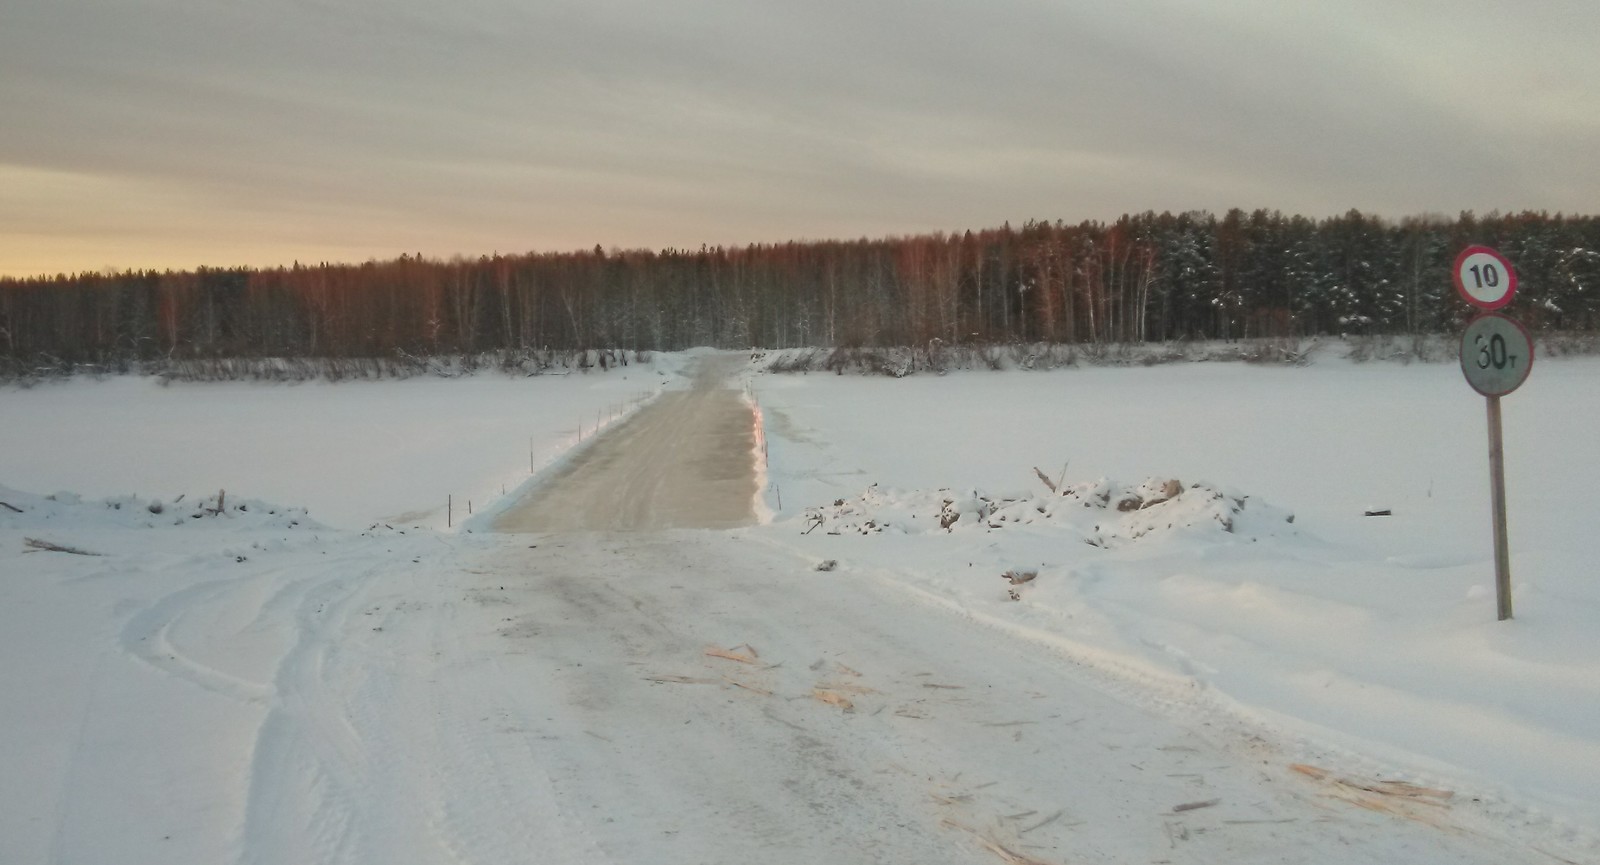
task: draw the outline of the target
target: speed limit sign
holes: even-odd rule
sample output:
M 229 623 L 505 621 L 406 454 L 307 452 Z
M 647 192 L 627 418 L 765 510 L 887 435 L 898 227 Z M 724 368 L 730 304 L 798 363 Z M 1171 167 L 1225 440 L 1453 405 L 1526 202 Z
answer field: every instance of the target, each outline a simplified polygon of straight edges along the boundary
M 1474 390 L 1487 397 L 1498 397 L 1512 392 L 1527 379 L 1534 359 L 1533 340 L 1521 324 L 1506 316 L 1487 312 L 1470 321 L 1462 336 L 1460 350 L 1460 365 L 1467 381 Z
M 1457 256 L 1452 272 L 1453 281 L 1459 293 L 1469 304 L 1487 311 L 1497 310 L 1511 303 L 1517 288 L 1517 276 L 1510 262 L 1496 250 L 1486 246 L 1474 245 L 1466 248 Z

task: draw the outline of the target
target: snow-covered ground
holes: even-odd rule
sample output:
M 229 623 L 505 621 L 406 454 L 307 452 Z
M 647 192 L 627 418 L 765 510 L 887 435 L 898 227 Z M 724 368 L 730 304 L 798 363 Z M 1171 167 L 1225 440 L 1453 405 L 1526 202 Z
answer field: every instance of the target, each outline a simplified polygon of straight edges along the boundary
M 1329 359 L 1305 368 L 1218 364 L 1000 374 L 972 372 L 894 379 L 809 374 L 755 377 L 770 450 L 768 504 L 782 511 L 772 530 L 843 569 L 905 584 L 909 596 L 957 606 L 995 627 L 1025 632 L 1091 665 L 1209 689 L 1218 703 L 1310 748 L 1334 748 L 1496 801 L 1586 820 L 1600 813 L 1600 527 L 1586 491 L 1599 488 L 1600 361 L 1550 360 L 1503 402 L 1515 619 L 1501 624 L 1495 616 L 1484 400 L 1469 390 L 1455 364 L 1358 364 Z M 1242 514 L 1290 512 L 1294 523 L 1268 518 L 1228 533 L 1190 490 L 1171 502 L 1127 514 L 1049 496 L 1034 467 L 1067 484 L 1100 481 L 1128 490 L 1152 478 L 1211 485 L 1245 501 Z M 1027 499 L 980 523 L 977 497 Z M 1011 601 L 1003 572 L 1038 571 Z M 968 511 L 944 532 L 939 513 L 946 498 Z M 850 528 L 873 519 L 890 526 L 863 534 Z
M 1319 363 L 1300 369 L 1216 364 L 879 378 L 748 374 L 765 439 L 768 525 L 722 533 L 686 531 L 628 541 L 487 537 L 485 504 L 529 478 L 528 448 L 541 472 L 571 456 L 579 428 L 676 378 L 685 356 L 659 356 L 655 367 L 567 377 L 295 385 L 168 385 L 128 378 L 0 390 L 0 532 L 0 862 L 498 861 L 543 848 L 549 861 L 744 861 L 777 837 L 797 862 L 860 846 L 863 860 L 979 861 L 1026 847 L 1040 861 L 1461 861 L 1486 836 L 1529 850 L 1527 861 L 1600 861 L 1600 591 L 1591 576 L 1599 542 L 1586 492 L 1600 484 L 1592 432 L 1600 418 L 1600 361 L 1546 361 L 1505 405 L 1516 620 L 1494 621 L 1483 406 L 1452 365 Z M 1372 805 L 1375 794 L 1413 821 L 1457 827 L 1432 839 L 1316 806 L 1318 789 L 1250 802 L 1255 736 L 1265 780 L 1294 785 L 1291 762 L 1327 768 L 1329 795 Z M 1152 784 L 1132 800 L 1107 791 L 1104 814 L 1049 787 L 1076 770 L 1104 790 L 1122 774 Z M 1080 715 L 1060 693 L 1075 676 L 1113 697 L 1070 738 L 1034 735 Z M 1374 793 L 1335 779 L 1396 779 L 1455 792 L 1448 822 L 1429 798 Z M 474 534 L 442 531 L 444 494 L 476 499 Z M 1177 739 L 1111 704 L 1172 716 L 1207 741 Z M 773 762 L 772 781 L 741 788 L 740 755 Z M 701 644 L 761 651 L 762 667 L 702 656 Z M 935 664 L 964 690 L 929 690 L 921 663 Z M 1233 767 L 1188 765 L 1213 755 L 1214 740 L 1232 741 Z M 1337 854 L 1293 845 L 1311 839 L 1354 845 Z M 991 688 L 1032 704 L 996 704 L 973 691 Z M 1033 468 L 1064 480 L 1065 496 L 1051 495 Z M 1028 751 L 991 752 L 1001 733 Z M 695 822 L 732 832 L 719 847 Z M 838 718 L 828 695 L 860 704 Z M 936 770 L 900 763 L 945 754 Z M 903 803 L 929 801 L 930 825 Z M 1489 843 L 1482 861 L 1515 861 Z
M 652 354 L 650 362 L 600 371 L 516 377 L 489 372 L 463 377 L 329 383 L 163 383 L 147 376 L 47 383 L 28 390 L 0 388 L 0 483 L 41 492 L 68 491 L 85 496 L 215 494 L 220 488 L 305 507 L 320 521 L 342 528 L 364 528 L 378 520 L 446 528 L 452 502 L 456 524 L 473 508 L 492 504 L 585 439 L 677 379 L 684 354 Z

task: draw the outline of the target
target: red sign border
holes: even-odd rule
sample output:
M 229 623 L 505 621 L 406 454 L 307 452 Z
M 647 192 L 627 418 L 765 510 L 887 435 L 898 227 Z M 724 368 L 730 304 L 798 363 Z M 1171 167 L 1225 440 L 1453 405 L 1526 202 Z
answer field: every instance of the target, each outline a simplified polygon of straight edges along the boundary
M 1458 362 L 1463 374 L 1472 390 L 1485 397 L 1495 397 L 1504 396 L 1514 392 L 1527 382 L 1535 362 L 1536 347 L 1530 331 L 1518 320 L 1497 312 L 1485 312 L 1474 317 L 1463 330 L 1458 353 Z M 1524 374 L 1521 381 L 1512 389 L 1501 394 L 1489 394 L 1479 390 L 1466 373 L 1466 354 L 1465 337 L 1472 324 L 1484 318 L 1498 318 L 1503 319 L 1511 324 L 1525 336 L 1530 349 Z
M 1510 304 L 1516 294 L 1518 287 L 1518 279 L 1515 268 L 1509 260 L 1497 250 L 1488 246 L 1474 244 L 1463 249 L 1454 260 L 1451 271 L 1452 281 L 1460 296 L 1473 307 L 1491 312 L 1501 309 Z M 1472 296 L 1466 289 L 1461 278 L 1460 269 L 1466 257 L 1478 253 L 1485 253 L 1493 257 L 1502 264 L 1509 277 L 1509 287 L 1504 297 L 1496 303 L 1485 303 Z

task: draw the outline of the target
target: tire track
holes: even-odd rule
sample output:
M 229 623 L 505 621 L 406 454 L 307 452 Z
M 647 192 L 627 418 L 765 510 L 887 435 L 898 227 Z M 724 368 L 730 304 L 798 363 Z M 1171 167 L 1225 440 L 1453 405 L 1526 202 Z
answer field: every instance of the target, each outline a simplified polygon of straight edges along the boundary
M 121 631 L 119 638 L 121 648 L 128 655 L 165 674 L 188 681 L 205 690 L 246 703 L 261 703 L 270 698 L 274 692 L 270 683 L 255 681 L 232 674 L 202 661 L 177 646 L 169 637 L 170 630 L 197 606 L 239 589 L 239 580 L 221 580 L 191 586 L 164 597 L 131 618 Z
M 371 758 L 362 731 L 351 724 L 347 713 L 348 679 L 339 668 L 340 645 L 348 635 L 349 610 L 359 588 L 377 574 L 370 568 L 345 577 L 333 572 L 298 583 L 294 615 L 299 639 L 283 659 L 275 680 L 276 701 L 259 733 L 251 761 L 248 802 L 242 840 L 243 863 L 296 861 L 339 862 L 372 861 L 375 851 L 391 862 L 406 861 L 417 849 L 404 821 L 376 821 L 372 792 L 384 792 L 372 783 Z
M 246 824 L 241 838 L 242 862 L 419 862 L 497 863 L 527 861 L 592 865 L 607 860 L 558 806 L 552 780 L 522 732 L 530 714 L 503 693 L 511 676 L 497 661 L 503 639 L 493 630 L 487 605 L 449 597 L 474 577 L 449 555 L 393 573 L 373 565 L 346 577 L 331 572 L 302 583 L 294 613 L 301 639 L 283 659 L 275 684 L 277 699 L 255 743 Z

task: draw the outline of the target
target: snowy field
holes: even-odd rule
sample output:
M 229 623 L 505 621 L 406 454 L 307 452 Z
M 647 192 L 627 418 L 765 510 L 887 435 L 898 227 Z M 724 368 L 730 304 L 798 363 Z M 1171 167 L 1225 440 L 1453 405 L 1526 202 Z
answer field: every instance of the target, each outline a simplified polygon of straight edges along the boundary
M 1224 706 L 1311 748 L 1336 748 L 1485 798 L 1566 815 L 1600 815 L 1600 522 L 1584 491 L 1600 488 L 1600 362 L 1589 359 L 1543 361 L 1525 386 L 1503 400 L 1515 621 L 1496 622 L 1484 400 L 1469 390 L 1455 364 L 1358 364 L 1329 359 L 1305 368 L 1213 364 L 1001 374 L 970 372 L 899 380 L 821 375 L 756 377 L 770 451 L 768 501 L 795 542 L 815 555 L 906 586 L 909 596 L 956 606 L 997 627 L 1023 631 L 1075 658 L 1165 687 L 1203 686 Z M 1184 496 L 1146 511 L 1080 508 L 1057 518 L 1012 522 L 1052 502 L 1032 468 L 1060 478 L 1068 485 L 1103 480 L 1130 489 L 1151 478 L 1203 483 L 1246 500 L 1241 528 L 1232 533 Z M 978 497 L 1027 499 L 1005 520 L 977 521 Z M 1012 602 L 1002 572 L 1037 571 Z M 945 532 L 938 517 L 945 499 L 970 509 Z M 1293 513 L 1295 522 L 1248 522 L 1255 508 Z M 801 511 L 825 503 L 817 529 Z M 874 517 L 882 531 L 858 531 Z
M 1119 700 L 1258 735 L 1300 763 L 1455 792 L 1457 811 L 1558 861 L 1600 861 L 1600 542 L 1587 492 L 1600 486 L 1593 431 L 1600 422 L 1600 360 L 1545 361 L 1504 404 L 1516 620 L 1495 622 L 1483 405 L 1452 364 L 1354 364 L 1329 359 L 1302 369 L 1220 364 L 877 378 L 746 373 L 765 436 L 768 522 L 727 536 L 833 569 L 803 574 L 820 596 L 885 595 L 906 620 L 950 620 L 1060 656 Z M 423 726 L 428 711 L 478 714 L 473 701 L 524 690 L 525 660 L 500 656 L 504 636 L 464 634 L 469 608 L 497 615 L 509 577 L 480 562 L 512 548 L 480 532 L 444 531 L 444 495 L 475 500 L 478 531 L 507 491 L 569 458 L 579 438 L 677 378 L 685 356 L 659 356 L 655 366 L 557 378 L 430 380 L 328 385 L 172 384 L 129 378 L 0 390 L 0 510 L 0 806 L 0 862 L 432 861 L 398 840 L 433 819 L 457 860 L 486 862 L 517 848 L 500 816 L 557 807 L 474 786 L 476 741 Z M 460 771 L 421 778 L 365 761 L 381 745 Z M 688 567 L 723 536 L 707 532 L 660 546 Z M 1371 861 L 1459 861 L 1447 846 L 1426 855 L 1395 841 Z M 493 712 L 557 714 L 534 697 L 503 696 Z M 1177 844 L 1170 837 L 1111 850 L 1110 862 Z M 404 789 L 434 789 L 438 813 L 403 797 Z M 388 731 L 393 740 L 354 739 L 349 724 Z M 603 861 L 576 840 L 565 861 Z M 295 821 L 318 828 L 313 838 L 282 834 Z M 567 552 L 560 569 L 602 569 Z M 344 702 L 343 720 L 322 712 L 331 696 Z M 578 747 L 606 739 L 573 727 Z M 1052 495 L 1033 467 L 1062 482 Z M 529 773 L 555 772 L 525 753 Z
M 47 493 L 66 491 L 94 497 L 117 495 L 169 498 L 182 493 L 215 495 L 220 488 L 307 508 L 314 518 L 338 528 L 364 528 L 378 520 L 446 529 L 448 502 L 454 502 L 456 522 L 467 515 L 467 503 L 489 504 L 528 479 L 531 470 L 544 470 L 572 447 L 675 380 L 685 356 L 655 354 L 651 363 L 601 371 L 521 377 L 486 373 L 467 377 L 276 385 L 243 382 L 162 384 L 155 378 L 127 377 L 50 383 L 27 390 L 0 389 L 0 484 Z

